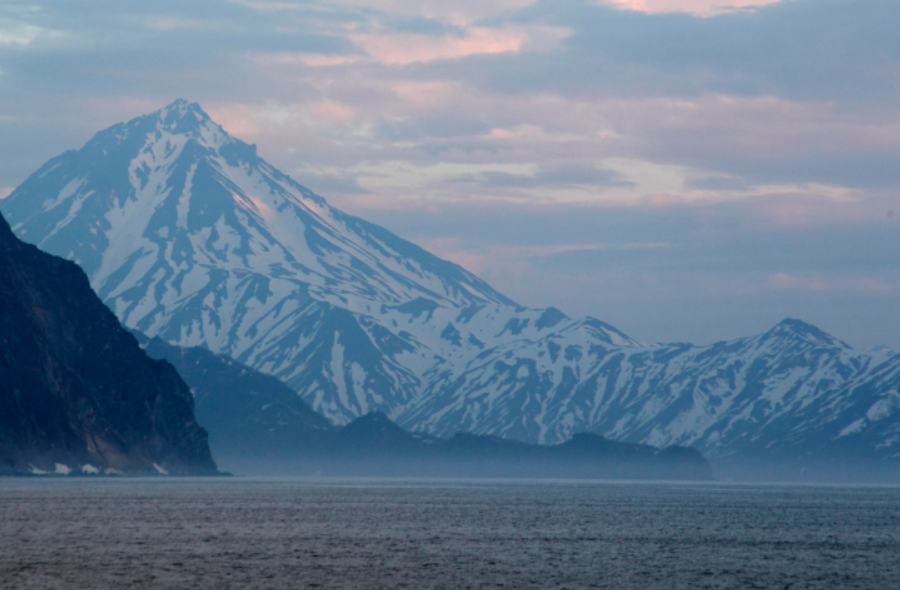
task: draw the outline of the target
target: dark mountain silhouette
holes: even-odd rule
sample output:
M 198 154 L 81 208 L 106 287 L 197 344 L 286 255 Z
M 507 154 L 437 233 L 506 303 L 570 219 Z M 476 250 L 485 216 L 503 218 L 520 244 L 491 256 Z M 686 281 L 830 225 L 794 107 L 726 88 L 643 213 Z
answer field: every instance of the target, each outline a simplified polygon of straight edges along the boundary
M 305 455 L 296 466 L 310 472 L 335 475 L 355 475 L 445 477 L 620 479 L 712 480 L 712 467 L 698 451 L 683 447 L 656 448 L 652 446 L 612 441 L 595 434 L 586 433 L 578 434 L 564 444 L 540 445 L 513 441 L 491 436 L 460 433 L 446 440 L 424 434 L 407 432 L 389 420 L 383 413 L 375 412 L 357 419 L 337 432 L 332 446 L 321 455 Z
M 149 359 L 132 336 L 92 291 L 86 276 L 75 263 L 45 253 L 16 239 L 5 220 L 0 217 L 0 414 L 0 474 L 42 473 L 217 474 L 217 469 L 208 449 L 206 432 L 195 421 L 190 391 L 170 364 Z
M 198 422 L 208 430 L 210 445 L 217 460 L 226 469 L 232 458 L 252 458 L 266 461 L 290 459 L 299 449 L 316 449 L 331 442 L 336 429 L 325 417 L 311 409 L 298 395 L 276 378 L 259 372 L 228 357 L 199 347 L 184 348 L 170 345 L 157 338 L 150 339 L 138 333 L 134 335 L 144 344 L 146 353 L 152 358 L 163 359 L 171 363 L 192 389 L 195 399 L 195 411 Z

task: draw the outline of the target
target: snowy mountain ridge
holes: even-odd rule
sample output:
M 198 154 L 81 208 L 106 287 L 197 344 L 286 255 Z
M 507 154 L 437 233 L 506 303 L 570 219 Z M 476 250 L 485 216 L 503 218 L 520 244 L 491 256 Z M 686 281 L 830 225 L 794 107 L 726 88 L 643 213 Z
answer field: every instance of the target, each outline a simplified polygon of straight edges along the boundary
M 573 320 L 555 309 L 537 310 L 521 307 L 461 267 L 442 260 L 382 228 L 343 213 L 260 158 L 254 147 L 230 136 L 195 104 L 180 100 L 159 111 L 101 131 L 82 148 L 50 160 L 0 204 L 17 235 L 43 249 L 78 262 L 89 275 L 93 288 L 127 326 L 180 346 L 204 346 L 280 378 L 320 412 L 339 424 L 378 409 L 405 427 L 446 436 L 461 430 L 544 443 L 560 442 L 583 430 L 617 439 L 656 445 L 691 444 L 714 458 L 752 452 L 803 452 L 810 441 L 849 448 L 854 444 L 874 456 L 897 458 L 900 356 L 887 350 L 857 351 L 820 330 L 797 320 L 786 320 L 763 335 L 700 347 L 684 344 L 642 346 L 613 327 L 592 318 Z

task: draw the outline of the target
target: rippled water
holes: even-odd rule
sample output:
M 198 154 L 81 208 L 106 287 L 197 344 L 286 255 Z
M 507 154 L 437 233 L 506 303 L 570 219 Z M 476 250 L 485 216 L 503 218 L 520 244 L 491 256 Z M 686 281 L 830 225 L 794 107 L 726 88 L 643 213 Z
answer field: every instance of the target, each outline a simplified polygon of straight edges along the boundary
M 776 487 L 653 484 L 587 483 L 240 480 L 6 480 L 0 480 L 0 588 L 277 588 L 447 588 L 615 588 L 619 589 L 744 588 L 900 588 L 900 488 Z

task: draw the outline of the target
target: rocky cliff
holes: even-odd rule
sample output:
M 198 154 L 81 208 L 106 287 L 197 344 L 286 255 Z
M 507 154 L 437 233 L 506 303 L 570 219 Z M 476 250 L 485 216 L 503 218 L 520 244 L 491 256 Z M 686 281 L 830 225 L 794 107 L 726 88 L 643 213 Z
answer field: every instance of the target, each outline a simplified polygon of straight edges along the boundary
M 16 239 L 5 220 L 0 217 L 0 474 L 48 473 L 211 474 L 218 473 L 209 451 L 206 431 L 195 422 L 191 392 L 170 364 L 150 359 L 91 289 L 87 277 L 75 263 L 47 254 Z

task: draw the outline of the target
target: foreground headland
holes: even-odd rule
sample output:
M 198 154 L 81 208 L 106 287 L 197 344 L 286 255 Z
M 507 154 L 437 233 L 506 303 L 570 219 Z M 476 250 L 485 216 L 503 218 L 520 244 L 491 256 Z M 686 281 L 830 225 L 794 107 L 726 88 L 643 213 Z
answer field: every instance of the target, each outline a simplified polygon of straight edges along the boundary
M 74 263 L 46 253 L 16 238 L 5 220 L 0 216 L 0 433 L 0 475 L 52 473 L 63 474 L 146 474 L 211 475 L 219 473 L 209 451 L 206 431 L 196 423 L 191 391 L 170 364 L 149 359 L 135 340 L 93 292 L 83 271 Z

